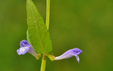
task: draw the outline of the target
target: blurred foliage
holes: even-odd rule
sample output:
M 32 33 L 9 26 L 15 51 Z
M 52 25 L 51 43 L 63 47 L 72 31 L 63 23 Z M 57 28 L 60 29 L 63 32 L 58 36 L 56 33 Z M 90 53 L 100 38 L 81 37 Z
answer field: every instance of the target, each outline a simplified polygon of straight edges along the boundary
M 113 56 L 112 58 L 113 52 L 113 44 L 112 46 L 113 40 L 113 0 L 51 0 L 51 8 L 50 29 L 50 34 L 53 45 L 53 52 L 55 56 L 60 55 L 67 50 L 72 48 L 77 47 L 83 50 L 83 52 L 80 56 L 80 63 L 78 64 L 75 57 L 68 59 L 58 61 L 54 61 L 52 63 L 47 57 L 47 62 L 46 71 L 112 71 L 113 63 Z M 33 56 L 28 53 L 24 55 L 20 55 L 22 56 L 17 55 L 16 51 L 19 47 L 19 43 L 21 40 L 26 39 L 27 22 L 26 21 L 26 0 L 0 0 L 0 50 L 0 71 L 39 71 L 40 69 L 41 59 L 37 61 Z M 45 12 L 46 0 L 33 0 L 42 17 L 43 17 L 45 21 Z

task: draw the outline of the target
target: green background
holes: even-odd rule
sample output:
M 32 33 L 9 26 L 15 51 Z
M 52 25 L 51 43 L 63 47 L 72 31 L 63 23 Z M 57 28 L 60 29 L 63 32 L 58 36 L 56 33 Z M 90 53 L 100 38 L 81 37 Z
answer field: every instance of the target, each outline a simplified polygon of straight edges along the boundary
M 53 53 L 56 57 L 60 55 L 69 49 L 76 47 L 80 48 L 84 52 L 79 55 L 80 57 L 80 63 L 77 63 L 76 58 L 74 57 L 68 59 L 57 61 L 55 61 L 51 62 L 47 57 L 47 62 L 46 71 L 113 71 L 113 0 L 51 0 L 51 4 L 50 29 L 50 34 L 53 45 Z M 27 28 L 26 17 L 26 0 L 0 0 L 0 71 L 40 71 L 41 58 L 37 61 L 32 55 L 28 53 L 24 55 L 19 56 L 18 54 L 17 56 L 16 50 L 20 47 L 19 44 L 21 40 L 26 39 L 26 32 Z M 45 19 L 46 0 L 33 0 L 42 17 Z

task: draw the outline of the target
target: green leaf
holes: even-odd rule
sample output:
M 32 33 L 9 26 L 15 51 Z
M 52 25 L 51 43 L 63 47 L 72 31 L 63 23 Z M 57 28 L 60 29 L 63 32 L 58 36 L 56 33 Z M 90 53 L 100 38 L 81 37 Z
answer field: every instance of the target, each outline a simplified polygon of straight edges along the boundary
M 26 6 L 27 12 L 27 25 L 28 23 L 27 37 L 29 42 L 33 47 L 34 49 L 37 53 L 48 54 L 52 51 L 52 44 L 50 39 L 49 32 L 47 29 L 46 25 L 45 25 L 43 20 L 35 6 L 33 2 L 31 1 L 33 0 L 27 0 Z

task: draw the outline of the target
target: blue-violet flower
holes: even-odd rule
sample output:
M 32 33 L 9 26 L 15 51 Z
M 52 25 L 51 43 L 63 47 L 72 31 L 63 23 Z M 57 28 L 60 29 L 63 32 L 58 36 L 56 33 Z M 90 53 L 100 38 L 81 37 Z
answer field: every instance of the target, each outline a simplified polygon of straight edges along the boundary
M 22 40 L 20 43 L 20 47 L 17 51 L 18 55 L 23 55 L 28 52 L 29 53 L 30 53 L 35 57 L 38 59 L 39 56 L 38 55 L 34 50 L 32 46 L 25 40 Z
M 78 48 L 75 48 L 71 49 L 67 51 L 63 54 L 59 56 L 54 58 L 54 60 L 59 60 L 69 58 L 73 56 L 75 56 L 77 61 L 79 62 L 80 60 L 78 55 L 83 52 L 81 51 L 83 50 L 81 50 Z

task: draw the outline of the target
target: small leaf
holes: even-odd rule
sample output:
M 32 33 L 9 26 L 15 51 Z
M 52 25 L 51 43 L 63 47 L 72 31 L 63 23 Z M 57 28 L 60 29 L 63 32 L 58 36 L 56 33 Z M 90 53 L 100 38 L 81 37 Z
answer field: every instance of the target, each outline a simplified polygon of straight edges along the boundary
M 49 54 L 52 50 L 52 44 L 50 39 L 49 32 L 47 29 L 46 25 L 45 25 L 43 20 L 35 6 L 33 2 L 31 1 L 33 0 L 27 0 L 26 6 L 27 10 L 27 25 L 28 23 L 27 37 L 29 42 L 33 47 L 36 52 L 40 53 Z
M 54 55 L 50 54 L 48 55 L 47 55 L 51 61 L 53 61 L 55 57 Z

